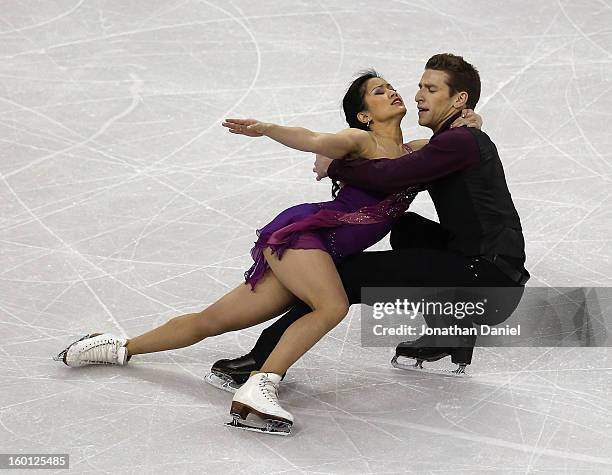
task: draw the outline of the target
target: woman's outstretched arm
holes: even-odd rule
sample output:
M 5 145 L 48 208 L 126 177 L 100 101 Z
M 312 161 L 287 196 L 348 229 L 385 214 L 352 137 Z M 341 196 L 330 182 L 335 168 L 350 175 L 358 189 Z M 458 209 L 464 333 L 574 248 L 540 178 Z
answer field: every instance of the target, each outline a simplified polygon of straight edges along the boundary
M 221 124 L 232 133 L 255 137 L 266 136 L 288 147 L 301 151 L 324 155 L 333 159 L 340 159 L 352 156 L 363 156 L 368 154 L 375 145 L 369 133 L 365 131 L 353 128 L 343 130 L 337 133 L 322 133 L 299 127 L 290 127 L 269 123 L 262 122 L 252 119 L 227 119 Z

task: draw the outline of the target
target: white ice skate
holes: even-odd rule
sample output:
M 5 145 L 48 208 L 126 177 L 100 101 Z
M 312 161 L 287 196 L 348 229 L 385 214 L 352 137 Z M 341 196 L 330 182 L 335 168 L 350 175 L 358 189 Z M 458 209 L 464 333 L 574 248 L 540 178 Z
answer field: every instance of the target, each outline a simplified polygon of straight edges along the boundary
M 237 390 L 232 401 L 230 412 L 234 419 L 226 425 L 247 430 L 278 435 L 289 435 L 293 424 L 293 415 L 282 408 L 278 401 L 278 387 L 282 376 L 272 373 L 256 373 L 250 377 L 244 385 Z M 250 414 L 252 418 L 246 420 Z
M 105 334 L 89 334 L 74 342 L 56 356 L 54 360 L 63 362 L 70 367 L 77 367 L 89 365 L 102 364 L 125 365 L 128 359 L 128 354 L 126 346 L 127 340 L 123 338 L 119 338 L 107 333 Z

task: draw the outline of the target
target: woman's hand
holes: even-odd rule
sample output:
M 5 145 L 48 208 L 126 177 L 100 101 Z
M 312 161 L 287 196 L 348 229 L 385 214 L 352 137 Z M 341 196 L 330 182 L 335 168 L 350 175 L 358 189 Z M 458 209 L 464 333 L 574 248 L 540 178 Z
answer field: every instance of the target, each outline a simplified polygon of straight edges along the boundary
M 254 119 L 226 119 L 221 125 L 228 128 L 231 133 L 249 136 L 250 137 L 260 137 L 264 135 L 266 130 L 269 129 L 272 124 L 258 121 Z
M 470 109 L 464 109 L 460 118 L 458 118 L 451 124 L 450 128 L 465 126 L 480 129 L 482 128 L 483 121 L 481 116 Z

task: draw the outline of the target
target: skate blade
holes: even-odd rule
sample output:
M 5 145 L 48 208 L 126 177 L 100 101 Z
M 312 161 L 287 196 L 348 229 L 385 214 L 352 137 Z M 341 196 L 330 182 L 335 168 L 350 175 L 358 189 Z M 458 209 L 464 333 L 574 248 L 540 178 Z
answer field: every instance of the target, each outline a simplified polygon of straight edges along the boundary
M 465 366 L 460 366 L 453 370 L 436 369 L 432 368 L 423 367 L 422 363 L 405 363 L 398 361 L 398 357 L 396 355 L 391 361 L 391 365 L 395 368 L 407 371 L 411 371 L 419 373 L 423 373 L 432 374 L 440 376 L 453 377 L 466 377 L 470 376 L 465 372 Z M 415 361 L 413 358 L 404 358 L 410 361 Z
M 288 423 L 274 420 L 262 420 L 261 425 L 250 420 L 241 419 L 239 415 L 233 415 L 233 420 L 224 424 L 228 427 L 272 435 L 287 436 L 291 434 L 292 425 Z
M 229 376 L 222 374 L 212 372 L 207 374 L 204 378 L 205 382 L 219 389 L 226 391 L 230 393 L 235 393 L 240 386 Z
M 78 343 L 82 341 L 93 337 L 99 335 L 99 333 L 96 334 L 87 334 L 79 339 L 73 342 L 69 345 L 56 356 L 55 355 L 52 359 L 55 361 L 64 362 L 62 363 L 66 364 L 64 358 L 67 353 L 71 347 Z

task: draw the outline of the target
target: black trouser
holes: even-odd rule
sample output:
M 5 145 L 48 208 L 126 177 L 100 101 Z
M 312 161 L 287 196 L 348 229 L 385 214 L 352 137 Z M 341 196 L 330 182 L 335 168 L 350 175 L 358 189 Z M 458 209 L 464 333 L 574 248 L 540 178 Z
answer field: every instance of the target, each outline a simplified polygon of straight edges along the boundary
M 390 239 L 393 250 L 361 253 L 349 258 L 339 265 L 338 270 L 348 297 L 350 304 L 361 303 L 361 287 L 519 287 L 493 264 L 481 258 L 466 257 L 447 250 L 448 233 L 438 224 L 414 213 L 406 213 L 393 228 Z M 288 327 L 295 321 L 312 310 L 304 302 L 299 301 L 285 314 L 262 332 L 251 353 L 261 367 Z M 486 315 L 476 323 L 497 324 L 508 318 L 518 302 L 511 309 L 501 314 L 496 312 L 487 319 Z M 426 321 L 431 326 L 438 326 L 434 321 Z

